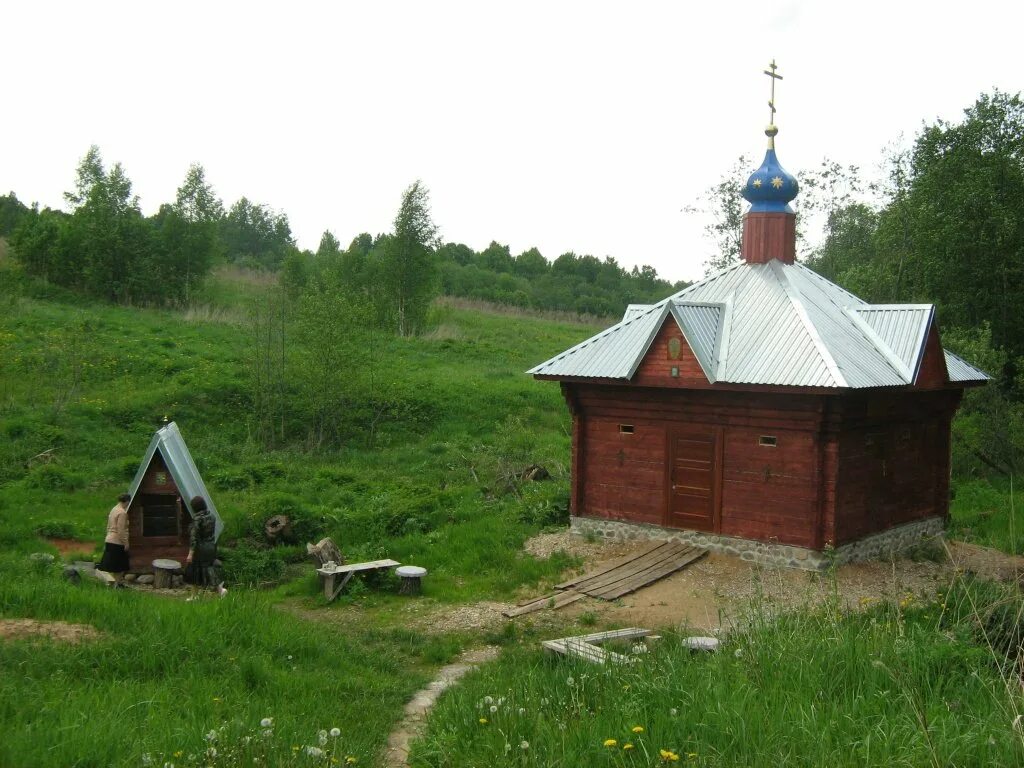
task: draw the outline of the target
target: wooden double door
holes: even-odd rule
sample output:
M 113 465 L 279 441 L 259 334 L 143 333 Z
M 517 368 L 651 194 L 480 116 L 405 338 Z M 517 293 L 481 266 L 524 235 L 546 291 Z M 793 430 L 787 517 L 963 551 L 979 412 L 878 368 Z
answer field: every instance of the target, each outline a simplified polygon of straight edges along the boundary
M 667 500 L 664 522 L 665 526 L 718 533 L 721 529 L 721 470 L 723 441 L 722 428 L 709 426 L 668 427 L 667 466 Z

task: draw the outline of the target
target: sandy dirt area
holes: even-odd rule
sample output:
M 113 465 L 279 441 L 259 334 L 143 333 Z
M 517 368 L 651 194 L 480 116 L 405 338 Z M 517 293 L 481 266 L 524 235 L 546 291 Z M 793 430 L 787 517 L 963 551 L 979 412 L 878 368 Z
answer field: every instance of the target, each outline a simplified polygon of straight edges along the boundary
M 1024 572 L 1024 558 L 1011 556 L 980 546 L 951 542 L 947 545 L 948 559 L 942 562 L 902 559 L 848 564 L 836 569 L 834 586 L 830 575 L 753 565 L 734 556 L 712 553 L 683 570 L 611 603 L 587 597 L 558 611 L 542 610 L 513 620 L 538 626 L 561 624 L 568 618 L 586 617 L 585 623 L 687 628 L 691 630 L 714 631 L 739 621 L 754 600 L 774 611 L 825 601 L 836 591 L 841 602 L 852 609 L 863 608 L 875 602 L 931 598 L 959 573 L 971 571 L 985 578 L 1016 581 Z M 501 613 L 513 603 L 485 602 L 459 606 L 442 606 L 425 599 L 407 606 L 407 624 L 426 632 L 469 631 L 494 631 L 508 620 Z M 525 543 L 525 551 L 543 559 L 560 550 L 583 559 L 582 573 L 607 560 L 617 558 L 648 543 L 608 544 L 589 542 L 566 531 L 536 536 Z M 543 594 L 537 591 L 522 594 L 522 601 Z
M 68 623 L 61 621 L 43 621 L 31 619 L 0 619 L 0 639 L 41 638 L 64 642 L 75 643 L 100 637 L 100 633 L 93 627 L 89 625 Z

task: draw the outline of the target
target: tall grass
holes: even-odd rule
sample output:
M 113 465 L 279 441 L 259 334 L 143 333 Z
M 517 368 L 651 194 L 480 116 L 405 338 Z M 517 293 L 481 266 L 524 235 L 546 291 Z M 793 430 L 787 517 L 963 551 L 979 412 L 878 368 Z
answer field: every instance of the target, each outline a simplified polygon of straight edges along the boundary
M 863 614 L 843 614 L 829 607 L 777 616 L 755 611 L 715 654 L 693 653 L 673 634 L 634 664 L 605 667 L 543 656 L 533 647 L 509 651 L 499 662 L 478 671 L 443 697 L 430 720 L 428 734 L 414 746 L 414 766 L 536 765 L 553 766 L 643 766 L 675 762 L 698 766 L 1016 766 L 1024 763 L 1024 743 L 1014 723 L 1022 692 L 1006 687 L 987 650 L 942 627 L 940 605 L 912 607 L 884 605 Z

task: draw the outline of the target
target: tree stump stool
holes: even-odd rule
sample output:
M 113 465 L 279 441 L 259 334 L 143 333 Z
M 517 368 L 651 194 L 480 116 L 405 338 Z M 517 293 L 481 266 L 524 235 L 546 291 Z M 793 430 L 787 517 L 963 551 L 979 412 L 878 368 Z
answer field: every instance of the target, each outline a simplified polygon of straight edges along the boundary
M 172 585 L 172 578 L 181 567 L 181 562 L 170 559 L 157 559 L 152 562 L 153 572 L 153 589 L 169 589 Z
M 421 593 L 422 588 L 421 584 L 422 578 L 428 572 L 425 568 L 416 566 L 404 565 L 395 569 L 395 574 L 401 578 L 399 593 L 403 595 L 417 595 Z

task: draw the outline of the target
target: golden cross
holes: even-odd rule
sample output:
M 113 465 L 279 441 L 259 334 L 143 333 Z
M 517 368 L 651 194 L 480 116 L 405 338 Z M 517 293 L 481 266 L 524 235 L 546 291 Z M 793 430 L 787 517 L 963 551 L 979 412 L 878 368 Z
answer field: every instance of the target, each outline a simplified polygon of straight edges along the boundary
M 773 58 L 768 69 L 763 72 L 771 78 L 771 96 L 768 103 L 770 108 L 770 125 L 774 125 L 774 115 L 776 111 L 774 101 L 775 85 L 775 81 L 783 79 L 783 77 L 776 73 L 777 66 Z

